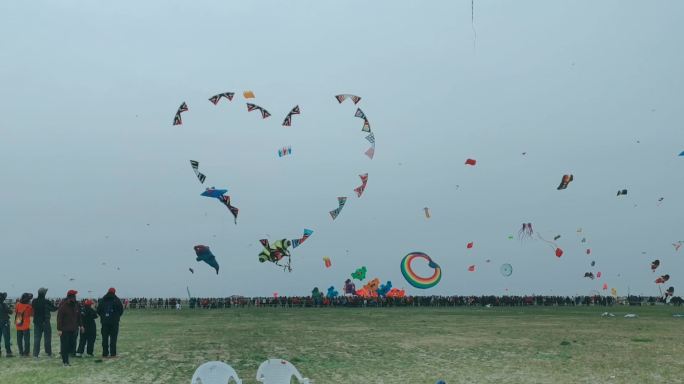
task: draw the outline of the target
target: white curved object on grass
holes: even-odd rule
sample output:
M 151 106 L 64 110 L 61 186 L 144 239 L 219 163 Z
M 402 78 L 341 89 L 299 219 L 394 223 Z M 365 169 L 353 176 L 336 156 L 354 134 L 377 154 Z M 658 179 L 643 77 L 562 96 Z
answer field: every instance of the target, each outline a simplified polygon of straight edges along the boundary
M 261 364 L 258 369 L 256 379 L 258 381 L 265 384 L 290 384 L 292 376 L 296 378 L 300 384 L 310 384 L 310 380 L 308 378 L 304 378 L 296 368 L 288 361 L 280 359 L 269 359 Z
M 242 380 L 238 376 L 235 370 L 229 365 L 223 362 L 217 361 L 212 361 L 203 364 L 197 368 L 192 378 L 191 384 L 230 384 L 232 379 L 236 384 L 242 384 Z

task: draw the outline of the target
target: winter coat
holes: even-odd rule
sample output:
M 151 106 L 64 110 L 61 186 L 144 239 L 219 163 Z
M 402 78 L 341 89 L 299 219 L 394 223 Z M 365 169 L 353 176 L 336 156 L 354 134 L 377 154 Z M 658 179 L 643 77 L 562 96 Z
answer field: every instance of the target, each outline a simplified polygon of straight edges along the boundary
M 4 293 L 0 293 L 0 324 L 5 323 L 3 322 L 9 321 L 9 317 L 13 312 L 11 308 L 5 303 L 6 297 L 6 293 L 2 292 Z
M 100 318 L 101 324 L 111 325 L 118 324 L 123 313 L 124 312 L 123 305 L 120 300 L 115 294 L 111 293 L 107 293 L 103 298 L 99 300 L 97 308 L 97 313 Z
M 51 315 L 50 312 L 54 312 L 57 309 L 49 299 L 48 301 L 45 297 L 48 290 L 41 288 L 38 292 L 38 298 L 34 299 L 31 304 L 32 304 L 34 316 L 33 321 L 34 324 L 42 324 L 47 321 L 49 323 Z
M 62 301 L 57 312 L 57 331 L 76 332 L 82 324 L 80 314 L 80 306 L 75 299 L 68 298 Z
M 85 329 L 85 333 L 96 333 L 96 324 L 95 320 L 98 316 L 95 310 L 89 306 L 81 306 L 81 315 L 80 313 L 82 323 Z

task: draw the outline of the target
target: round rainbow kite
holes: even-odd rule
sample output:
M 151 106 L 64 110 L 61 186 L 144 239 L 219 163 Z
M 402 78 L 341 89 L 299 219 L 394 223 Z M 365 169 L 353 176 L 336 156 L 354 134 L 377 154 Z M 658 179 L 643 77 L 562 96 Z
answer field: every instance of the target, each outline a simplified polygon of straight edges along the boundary
M 441 269 L 427 254 L 420 252 L 411 252 L 402 259 L 401 266 L 401 271 L 406 281 L 414 287 L 421 289 L 425 289 L 433 287 L 438 284 L 441 279 Z M 426 278 L 418 276 L 411 267 L 413 261 L 418 258 L 426 259 L 429 263 L 429 267 L 434 269 L 434 272 L 432 276 Z

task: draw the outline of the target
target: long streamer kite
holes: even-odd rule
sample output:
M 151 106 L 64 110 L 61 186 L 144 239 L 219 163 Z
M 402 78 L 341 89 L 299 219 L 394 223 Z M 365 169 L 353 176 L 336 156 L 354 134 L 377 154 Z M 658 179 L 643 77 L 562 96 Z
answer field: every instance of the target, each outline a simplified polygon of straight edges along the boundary
M 295 115 L 299 115 L 300 113 L 300 109 L 298 105 L 296 105 L 287 115 L 284 120 L 282 124 L 282 126 L 291 126 L 292 120 L 292 116 Z
M 300 238 L 291 240 L 291 243 L 293 247 L 293 249 L 304 243 L 313 233 L 314 231 L 310 229 L 304 229 L 303 232 L 303 236 Z
M 339 95 L 335 95 L 335 97 L 340 104 L 342 103 L 348 98 L 352 100 L 354 104 L 357 104 L 361 99 L 361 97 L 355 95 L 347 94 L 341 94 Z
M 190 163 L 193 170 L 200 183 L 204 183 L 206 176 L 200 172 L 198 171 L 199 163 L 199 162 L 194 160 L 190 160 Z
M 358 187 L 354 189 L 354 190 L 359 198 L 360 198 L 365 190 L 368 180 L 368 173 L 366 173 L 358 176 L 362 179 L 361 180 L 362 184 Z
M 179 107 L 176 113 L 173 121 L 173 125 L 182 125 L 182 120 L 181 113 L 189 110 L 187 105 L 184 101 Z
M 371 129 L 369 121 L 364 112 L 359 108 L 357 108 L 357 110 L 355 114 L 355 116 L 364 120 L 364 122 L 362 130 L 364 132 L 371 132 Z
M 257 105 L 250 103 L 246 103 L 248 112 L 250 112 L 256 110 L 260 111 L 262 116 L 262 119 L 265 119 L 271 115 L 267 110 Z
M 373 159 L 374 154 L 375 150 L 375 139 L 374 134 L 375 133 L 371 132 L 364 138 L 371 144 L 371 147 L 364 153 L 371 159 Z
M 208 99 L 209 101 L 215 105 L 217 105 L 221 98 L 224 98 L 228 100 L 228 101 L 232 101 L 234 96 L 234 92 L 224 92 L 226 93 L 221 93 L 213 96 Z

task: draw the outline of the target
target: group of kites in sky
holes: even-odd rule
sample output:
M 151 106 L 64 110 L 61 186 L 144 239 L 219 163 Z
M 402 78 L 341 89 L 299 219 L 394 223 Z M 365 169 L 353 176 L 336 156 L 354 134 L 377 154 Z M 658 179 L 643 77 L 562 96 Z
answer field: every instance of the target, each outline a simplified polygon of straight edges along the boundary
M 400 271 L 407 282 L 415 288 L 426 289 L 436 286 L 442 278 L 442 268 L 429 256 L 422 252 L 412 252 L 403 257 L 400 263 Z M 292 271 L 290 246 L 293 249 L 301 245 L 313 234 L 313 230 L 304 228 L 302 237 L 289 240 L 285 238 L 271 242 L 267 239 L 259 239 L 263 249 L 257 256 L 260 263 L 270 262 L 288 271 Z M 344 294 L 368 297 L 404 297 L 405 291 L 392 287 L 392 282 L 388 281 L 384 284 L 377 278 L 369 280 L 358 290 L 353 280 L 365 281 L 367 270 L 364 266 L 351 273 L 351 278 L 344 282 L 343 290 Z M 550 246 L 557 258 L 563 257 L 564 251 L 556 242 L 562 235 L 555 235 L 552 240 L 545 239 L 539 232 L 535 232 L 531 223 L 522 223 L 518 233 L 518 238 L 521 242 L 536 237 Z M 202 192 L 201 196 L 215 198 L 229 210 L 237 224 L 239 209 L 231 204 L 231 197 L 227 194 L 228 190 L 211 187 Z M 358 106 L 353 116 L 363 120 L 362 131 L 366 134 L 365 139 L 371 144 L 365 154 L 369 159 L 373 159 L 375 152 L 375 139 L 368 117 Z M 219 264 L 208 246 L 195 245 L 196 261 L 204 262 L 219 272 Z M 348 196 L 339 196 L 337 207 L 328 212 L 333 221 L 340 215 L 348 200 Z M 234 100 L 235 92 L 223 92 L 210 97 L 208 101 L 217 106 L 222 98 L 230 102 Z M 292 127 L 293 116 L 302 114 L 299 105 L 295 105 L 287 114 L 282 123 L 282 127 Z M 189 111 L 188 105 L 184 101 L 178 108 L 173 120 L 173 125 L 183 125 L 182 114 Z M 246 102 L 247 112 L 259 111 L 263 120 L 269 118 L 272 114 L 261 106 Z M 589 264 L 592 270 L 585 272 L 584 277 L 592 280 L 602 278 L 602 271 L 596 271 L 596 260 L 591 260 Z M 361 101 L 361 97 L 350 94 L 339 94 L 334 96 L 341 105 L 349 99 L 355 106 Z M 426 263 L 433 271 L 431 275 L 421 276 L 412 266 L 417 261 Z M 362 196 L 368 183 L 368 173 L 360 174 L 361 184 L 353 190 L 359 199 Z M 574 174 L 564 174 L 556 190 L 566 190 L 574 180 Z M 199 169 L 199 161 L 190 160 L 191 167 L 200 183 L 204 183 L 207 177 Z M 506 278 L 513 274 L 513 266 L 507 262 L 499 267 L 500 274 Z M 277 150 L 279 158 L 293 154 L 291 146 L 285 146 Z M 657 285 L 666 283 L 670 277 L 667 273 L 654 280 Z M 340 294 L 332 285 L 324 296 L 331 298 Z M 654 273 L 660 267 L 660 260 L 656 259 L 651 264 L 651 269 Z M 475 159 L 467 158 L 464 165 L 474 167 L 478 164 Z M 243 91 L 244 99 L 253 99 L 256 95 L 251 91 Z M 333 265 L 329 256 L 323 257 L 325 268 L 329 268 Z M 587 241 L 580 228 L 576 231 L 581 238 L 580 243 L 584 245 Z M 312 292 L 313 298 L 322 297 L 323 293 L 316 288 Z M 431 218 L 430 207 L 424 207 L 424 214 L 427 220 Z M 674 292 L 674 287 L 669 287 L 663 295 L 671 297 Z M 628 193 L 627 189 L 619 189 L 616 196 L 624 196 Z M 672 243 L 677 252 L 684 242 Z M 468 265 L 467 271 L 476 272 L 476 265 Z M 471 250 L 474 246 L 474 242 L 468 242 L 466 248 Z M 585 253 L 592 258 L 591 248 L 586 248 Z M 616 288 L 611 288 L 611 295 L 617 296 Z M 603 283 L 602 290 L 608 290 L 608 283 Z M 509 235 L 509 239 L 514 239 L 513 235 Z M 189 268 L 190 272 L 194 273 L 193 269 Z M 662 203 L 662 196 L 658 201 Z M 679 155 L 684 156 L 684 151 Z
M 292 271 L 290 246 L 293 249 L 303 244 L 315 231 L 305 228 L 302 237 L 289 240 L 284 238 L 277 240 L 272 243 L 267 239 L 259 239 L 263 249 L 257 256 L 260 263 L 270 262 L 288 271 Z M 201 196 L 217 199 L 222 205 L 226 206 L 234 218 L 235 225 L 237 225 L 239 209 L 231 204 L 231 197 L 227 194 L 229 189 L 218 189 L 211 186 L 201 193 Z M 363 120 L 362 131 L 366 134 L 365 139 L 371 144 L 365 154 L 369 159 L 373 159 L 375 152 L 375 136 L 371 130 L 370 121 L 361 108 L 357 107 L 354 116 Z M 196 261 L 205 263 L 214 268 L 218 275 L 219 267 L 216 257 L 207 245 L 196 245 L 194 248 L 196 256 Z M 183 124 L 183 113 L 190 111 L 186 102 L 182 102 L 175 113 L 173 121 L 174 126 Z M 337 198 L 338 203 L 337 207 L 329 212 L 330 217 L 335 221 L 348 201 L 348 196 L 341 196 Z M 287 114 L 282 123 L 282 127 L 291 127 L 293 122 L 293 116 L 302 114 L 299 105 L 295 105 Z M 235 96 L 235 92 L 225 92 L 211 96 L 208 100 L 217 106 L 222 98 L 231 103 Z M 272 115 L 267 109 L 253 103 L 246 102 L 247 112 L 258 111 L 261 115 L 262 119 L 266 119 Z M 196 160 L 190 160 L 191 167 L 198 181 L 203 184 L 208 177 L 200 171 L 200 163 Z M 361 97 L 350 94 L 339 94 L 334 97 L 340 105 L 349 99 L 355 106 L 361 101 Z M 362 197 L 368 182 L 368 173 L 360 174 L 361 184 L 353 190 L 358 198 Z M 285 146 L 278 149 L 278 157 L 284 157 L 292 154 L 292 146 Z M 242 96 L 246 99 L 255 99 L 253 91 L 244 91 Z M 331 266 L 330 258 L 326 257 L 324 261 L 327 268 Z M 194 269 L 189 268 L 190 272 L 194 274 Z

